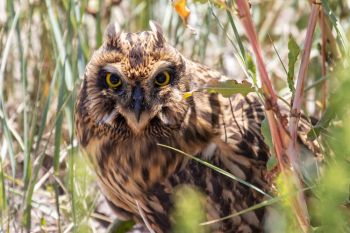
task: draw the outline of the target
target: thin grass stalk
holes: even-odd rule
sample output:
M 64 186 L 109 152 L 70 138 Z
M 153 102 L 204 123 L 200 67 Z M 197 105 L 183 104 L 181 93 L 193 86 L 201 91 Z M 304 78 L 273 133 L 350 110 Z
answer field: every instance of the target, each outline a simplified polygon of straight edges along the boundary
M 214 8 L 211 2 L 212 1 L 208 1 L 209 6 L 211 10 L 212 14 L 220 27 L 225 33 L 224 33 L 227 39 L 229 40 L 235 51 L 233 54 L 235 56 L 236 60 L 244 73 L 246 77 L 250 78 L 253 82 L 255 84 L 256 84 L 254 78 L 252 78 L 250 74 L 246 65 L 246 61 L 243 57 L 233 40 L 228 34 L 229 33 L 225 32 L 225 28 L 223 24 L 220 21 L 214 10 Z M 238 41 L 242 41 L 241 40 L 240 37 L 236 37 L 237 42 Z M 237 36 L 236 34 L 235 36 Z M 243 42 L 239 42 L 241 43 Z
M 26 183 L 28 184 L 30 179 L 31 162 L 29 150 L 29 129 L 28 124 L 29 126 L 28 113 L 27 88 L 27 82 L 26 63 L 26 59 L 24 55 L 23 46 L 21 35 L 21 32 L 19 22 L 18 22 L 15 27 L 16 30 L 18 50 L 19 51 L 21 76 L 21 84 L 23 96 L 22 98 L 24 107 L 23 110 L 23 133 L 24 151 L 23 149 L 24 157 L 24 166 L 23 179 L 27 181 Z M 12 16 L 13 15 L 15 15 L 14 2 L 12 1 L 10 7 Z
M 22 99 L 24 107 L 23 110 L 23 145 L 24 145 L 23 149 L 24 159 L 23 178 L 25 186 L 24 187 L 25 191 L 30 186 L 32 174 L 32 168 L 31 155 L 29 147 L 30 146 L 29 141 L 29 130 L 28 107 L 28 101 L 27 97 L 28 95 L 27 82 L 28 84 L 26 68 L 27 63 L 26 58 L 24 54 L 23 47 L 23 42 L 21 36 L 21 32 L 19 23 L 17 23 L 16 27 L 17 41 L 20 61 L 21 79 L 21 86 L 23 95 Z M 31 223 L 30 219 L 31 207 L 31 198 L 27 200 L 24 194 L 23 200 L 26 205 L 24 206 L 29 207 L 24 209 L 24 224 L 28 232 L 30 231 Z M 14 2 L 12 0 L 10 7 L 11 14 L 15 14 L 14 6 Z
M 250 207 L 240 211 L 234 213 L 227 216 L 216 219 L 201 223 L 200 226 L 203 226 L 213 224 L 241 215 L 255 210 L 261 208 L 273 205 L 274 204 L 285 200 L 289 198 L 291 197 L 289 196 L 297 195 L 298 192 L 302 192 L 312 189 L 310 188 L 307 188 L 290 193 L 289 193 L 283 196 L 276 197 L 266 200 L 263 201 Z
M 23 98 L 24 109 L 23 110 L 23 138 L 24 146 L 23 150 L 24 156 L 24 166 L 23 179 L 29 182 L 30 170 L 30 160 L 29 145 L 28 141 L 29 137 L 28 121 L 27 106 L 27 82 L 26 67 L 26 63 L 24 55 L 23 47 L 19 22 L 18 23 L 18 20 L 16 24 L 14 24 L 16 32 L 16 36 L 20 61 L 20 68 L 22 88 Z M 15 12 L 14 3 L 13 1 L 10 1 L 9 6 L 10 15 L 15 19 L 17 13 Z M 17 11 L 21 12 L 22 8 L 21 8 Z
M 54 120 L 54 126 L 51 127 L 48 131 L 49 133 L 47 141 L 45 145 L 44 144 L 43 152 L 39 154 L 34 165 L 33 173 L 32 178 L 29 183 L 28 188 L 25 195 L 25 200 L 24 205 L 25 203 L 24 214 L 23 219 L 28 232 L 30 232 L 31 209 L 32 207 L 32 198 L 34 191 L 35 185 L 37 181 L 39 173 L 39 171 L 42 166 L 45 155 L 55 128 L 68 102 L 71 97 L 71 93 L 72 92 L 68 93 L 65 99 L 57 110 L 56 118 Z M 60 72 L 61 74 L 63 71 L 61 67 Z M 62 78 L 60 81 L 63 83 Z M 72 213 L 75 214 L 75 212 Z
M 4 230 L 4 217 L 8 215 L 7 200 L 6 189 L 6 185 L 4 175 L 4 169 L 1 155 L 0 158 L 0 206 L 1 222 L 1 226 L 0 230 Z
M 199 44 L 199 48 L 198 55 L 201 62 L 203 62 L 205 61 L 205 57 L 206 55 L 209 38 L 210 29 L 211 21 L 210 17 L 211 15 L 209 8 L 207 12 L 205 15 L 205 29 L 203 33 L 202 38 L 204 38 Z
M 349 55 L 349 43 L 346 36 L 345 32 L 343 28 L 340 24 L 337 18 L 331 8 L 330 8 L 328 0 L 311 0 L 313 1 L 317 1 L 318 3 L 322 2 L 322 6 L 324 9 L 324 13 L 327 14 L 328 17 L 330 21 L 337 33 L 340 43 L 342 52 L 343 52 L 347 55 Z M 329 38 L 334 38 L 332 35 L 332 31 L 330 30 L 328 30 L 329 34 Z M 339 58 L 337 55 L 336 57 L 340 59 L 341 58 L 341 54 L 337 54 L 337 51 L 334 50 L 335 54 L 339 55 Z M 334 46 L 336 46 L 335 40 L 330 40 L 331 44 L 333 43 Z
M 59 116 L 55 125 L 54 146 L 54 155 L 53 164 L 54 172 L 54 176 L 58 176 L 59 174 L 59 158 L 60 152 L 61 146 L 60 148 L 61 140 L 62 120 L 62 116 Z M 60 209 L 59 198 L 59 186 L 57 182 L 55 182 L 54 185 L 55 193 L 56 209 L 58 216 L 57 224 L 58 230 L 58 232 L 61 232 L 61 223 L 60 225 L 61 219 Z M 58 73 L 58 68 L 60 65 L 56 63 L 56 67 L 55 71 Z M 59 98 L 58 101 L 58 107 L 60 106 L 60 102 L 62 102 L 61 98 Z M 59 75 L 55 72 L 54 79 Z M 59 83 L 63 81 L 61 79 Z
M 267 33 L 269 40 L 272 45 L 277 56 L 280 62 L 280 64 L 281 64 L 286 76 L 288 76 L 288 72 L 286 67 L 283 62 L 281 57 L 274 43 L 274 42 L 271 37 L 269 33 Z
M 288 181 L 291 181 L 291 185 L 297 190 L 301 190 L 302 186 L 299 178 L 299 174 L 294 170 L 292 165 L 297 164 L 294 156 L 286 147 L 289 143 L 290 138 L 285 129 L 286 123 L 282 117 L 277 104 L 277 96 L 275 93 L 271 83 L 264 63 L 261 49 L 249 10 L 249 3 L 245 0 L 237 0 L 238 13 L 256 57 L 259 71 L 262 83 L 262 88 L 265 99 L 266 115 L 270 127 L 272 139 L 273 141 L 279 168 L 283 177 L 289 178 Z M 291 200 L 293 211 L 301 229 L 303 232 L 307 232 L 309 228 L 309 219 L 306 205 L 303 193 L 301 193 Z
M 235 24 L 229 7 L 225 9 L 227 10 L 226 11 L 229 21 L 230 24 L 234 33 L 236 40 L 237 44 L 238 42 L 240 53 L 241 51 L 241 56 L 244 62 L 245 60 L 246 62 L 246 56 L 243 44 L 240 38 L 237 28 Z M 231 6 L 233 5 L 232 0 L 227 0 L 225 1 L 227 6 Z
M 73 148 L 69 148 L 67 152 L 68 152 L 68 168 L 69 166 L 68 175 L 69 178 L 68 183 L 68 189 L 70 194 L 71 210 L 71 216 L 73 220 L 74 225 L 73 232 L 78 231 L 80 223 L 77 213 L 78 206 L 77 205 L 77 191 L 75 187 L 77 173 L 76 172 L 75 158 Z M 74 85 L 72 90 L 62 89 L 63 96 L 67 95 L 69 90 L 70 95 L 66 107 L 64 108 L 65 114 L 65 122 L 66 122 L 69 134 L 69 144 L 73 147 L 74 128 L 73 117 L 74 101 L 72 97 L 75 96 L 75 89 L 76 85 Z M 73 43 L 66 43 L 67 59 L 68 63 L 64 65 L 73 64 L 72 73 L 72 80 L 75 84 L 75 77 L 78 77 L 77 70 L 77 53 L 73 53 Z M 76 32 L 71 19 L 67 23 L 67 41 L 71 41 L 75 40 Z M 70 15 L 74 15 L 74 1 L 70 1 L 69 7 L 67 9 Z M 99 39 L 97 46 L 99 46 L 102 42 L 102 31 L 101 35 L 95 39 Z M 102 4 L 102 0 L 99 0 L 99 7 L 101 10 Z M 74 17 L 71 17 L 75 22 L 78 20 Z M 100 20 L 102 16 L 99 12 Z M 62 121 L 60 126 L 62 129 Z M 64 86 L 61 87 L 64 88 Z
M 325 16 L 324 11 L 321 11 L 320 14 L 320 18 L 319 22 L 321 27 L 321 33 L 322 41 L 321 46 L 322 66 L 322 77 L 326 77 L 327 73 L 326 66 L 326 52 L 327 38 L 326 31 L 325 26 L 326 28 Z M 322 105 L 322 111 L 324 112 L 327 106 L 327 102 L 328 90 L 329 89 L 328 85 L 328 81 L 327 79 L 323 82 L 322 89 L 322 97 L 321 101 Z
M 59 57 L 61 64 L 65 69 L 65 74 L 64 76 L 66 85 L 68 90 L 72 90 L 74 86 L 73 80 L 73 76 L 71 67 L 70 63 L 67 59 L 67 55 L 66 50 L 64 45 L 65 43 L 63 39 L 63 35 L 59 26 L 59 23 L 57 19 L 53 9 L 51 0 L 45 0 L 46 5 L 50 23 L 52 27 L 52 32 L 55 39 L 56 44 L 58 48 L 59 56 L 61 57 Z
M 10 159 L 12 172 L 12 176 L 15 177 L 16 171 L 16 163 L 14 153 L 13 142 L 12 137 L 10 132 L 11 128 L 8 122 L 8 119 L 4 102 L 4 75 L 8 57 L 10 52 L 12 41 L 14 34 L 21 12 L 21 7 L 16 13 L 13 18 L 12 23 L 4 49 L 1 54 L 0 75 L 0 109 L 2 113 L 3 114 L 0 114 L 4 136 L 8 144 L 9 148 L 8 147 Z M 13 135 L 16 136 L 15 135 L 12 130 Z
M 72 209 L 71 216 L 73 220 L 74 227 L 73 228 L 73 232 L 77 232 L 78 228 L 78 227 L 77 208 L 76 203 L 77 205 L 75 185 L 76 180 L 75 176 L 76 178 L 75 162 L 73 148 L 72 148 L 68 150 L 69 160 L 69 186 L 68 188 L 70 192 L 71 204 Z
M 98 11 L 96 17 L 96 48 L 98 48 L 102 43 L 102 31 L 101 27 L 102 17 L 102 11 L 103 5 L 102 7 L 103 2 L 104 1 L 100 0 L 98 2 Z
M 157 145 L 162 147 L 167 148 L 184 155 L 194 160 L 203 165 L 208 167 L 221 174 L 242 184 L 248 187 L 253 189 L 262 194 L 270 199 L 272 198 L 272 196 L 268 194 L 261 189 L 250 183 L 245 181 L 246 180 L 241 179 L 230 173 L 206 161 L 189 154 L 185 152 L 170 146 L 163 144 L 158 143 Z

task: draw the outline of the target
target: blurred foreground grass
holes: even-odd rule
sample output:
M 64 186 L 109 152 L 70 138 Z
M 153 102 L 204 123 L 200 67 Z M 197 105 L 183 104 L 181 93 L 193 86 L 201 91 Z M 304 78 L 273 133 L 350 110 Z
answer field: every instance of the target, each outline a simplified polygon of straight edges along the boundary
M 0 6 L 0 180 L 1 232 L 20 232 L 24 230 L 32 232 L 101 232 L 112 222 L 111 214 L 96 187 L 93 173 L 87 161 L 80 154 L 74 134 L 73 116 L 75 99 L 85 65 L 91 54 L 102 42 L 103 30 L 109 22 L 116 21 L 124 31 L 148 30 L 148 20 L 154 20 L 160 22 L 169 41 L 188 57 L 218 69 L 236 79 L 244 79 L 245 75 L 236 58 L 241 57 L 248 66 L 248 71 L 254 78 L 255 72 L 249 45 L 235 15 L 220 7 L 220 1 L 187 1 L 192 14 L 188 22 L 196 32 L 186 29 L 168 0 L 140 1 L 64 0 L 60 1 L 42 0 L 21 1 L 1 0 Z M 330 41 L 327 46 L 327 77 L 323 76 L 321 70 L 321 29 L 317 27 L 312 50 L 304 108 L 309 115 L 320 118 L 324 115 L 325 107 L 322 101 L 324 95 L 329 96 L 328 107 L 332 120 L 331 124 L 322 124 L 319 139 L 324 146 L 326 158 L 324 177 L 309 186 L 316 195 L 310 206 L 313 227 L 316 232 L 350 232 L 349 212 L 345 206 L 349 206 L 350 160 L 350 132 L 349 115 L 350 91 L 349 62 L 341 58 L 348 52 L 341 47 L 344 42 L 337 32 L 335 25 L 330 21 L 336 45 Z M 271 1 L 252 1 L 252 11 L 271 77 L 280 96 L 289 101 L 291 94 L 283 64 L 288 64 L 288 43 L 291 34 L 298 45 L 302 47 L 310 9 L 308 1 L 286 0 Z M 326 2 L 346 32 L 350 27 L 349 1 L 334 0 Z M 287 217 L 281 216 L 275 222 L 274 232 L 288 231 L 295 232 Z M 176 215 L 180 222 L 190 219 L 196 224 L 203 218 L 196 211 L 195 217 Z M 184 222 L 177 232 L 193 232 L 193 226 Z M 188 202 L 179 200 L 179 208 L 187 212 Z M 329 80 L 329 91 L 323 92 L 325 79 Z M 296 68 L 300 62 L 300 56 L 296 61 Z

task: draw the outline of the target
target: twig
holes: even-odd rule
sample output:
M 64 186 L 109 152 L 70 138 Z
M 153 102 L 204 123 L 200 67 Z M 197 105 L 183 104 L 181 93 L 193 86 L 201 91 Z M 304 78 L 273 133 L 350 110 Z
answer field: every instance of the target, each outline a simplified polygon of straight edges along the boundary
M 140 206 L 137 200 L 135 200 L 135 202 L 137 206 L 139 212 L 142 219 L 150 233 L 155 233 L 145 216 L 145 214 L 141 207 Z
M 35 184 L 34 188 L 34 192 L 35 192 L 41 188 L 41 187 L 52 174 L 54 174 L 54 169 L 55 168 L 51 167 L 48 172 L 45 173 L 45 175 L 43 175 L 39 181 Z M 67 150 L 63 152 L 61 156 L 59 162 L 61 164 L 67 155 Z

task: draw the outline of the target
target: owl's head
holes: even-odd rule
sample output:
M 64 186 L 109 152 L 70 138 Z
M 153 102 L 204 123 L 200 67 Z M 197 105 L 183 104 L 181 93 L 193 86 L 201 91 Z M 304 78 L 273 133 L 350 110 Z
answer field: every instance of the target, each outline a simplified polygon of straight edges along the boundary
M 84 103 L 90 118 L 95 124 L 107 125 L 116 128 L 122 124 L 127 125 L 133 134 L 139 134 L 147 130 L 158 129 L 165 126 L 174 127 L 180 124 L 184 114 L 185 108 L 183 94 L 188 88 L 188 79 L 184 78 L 186 74 L 185 60 L 180 53 L 166 42 L 161 29 L 158 25 L 151 23 L 151 31 L 145 31 L 137 33 L 130 33 L 118 32 L 114 23 L 106 28 L 104 43 L 93 55 L 86 68 L 82 90 L 85 94 L 80 96 L 80 101 Z

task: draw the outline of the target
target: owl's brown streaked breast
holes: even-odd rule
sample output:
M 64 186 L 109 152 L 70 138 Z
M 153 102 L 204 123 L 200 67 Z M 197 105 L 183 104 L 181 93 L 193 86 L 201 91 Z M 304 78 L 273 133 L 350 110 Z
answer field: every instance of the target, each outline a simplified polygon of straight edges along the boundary
M 138 212 L 135 201 L 139 199 L 152 188 L 155 184 L 163 181 L 177 170 L 185 157 L 178 155 L 171 150 L 167 150 L 158 146 L 156 141 L 152 139 L 146 139 L 142 137 L 133 137 L 129 140 L 123 141 L 114 140 L 108 133 L 99 139 L 92 137 L 89 142 L 84 148 L 95 167 L 104 195 L 116 206 L 137 215 Z

